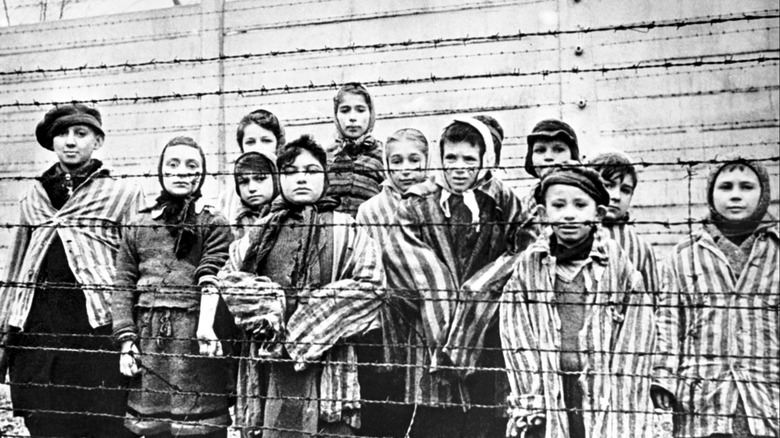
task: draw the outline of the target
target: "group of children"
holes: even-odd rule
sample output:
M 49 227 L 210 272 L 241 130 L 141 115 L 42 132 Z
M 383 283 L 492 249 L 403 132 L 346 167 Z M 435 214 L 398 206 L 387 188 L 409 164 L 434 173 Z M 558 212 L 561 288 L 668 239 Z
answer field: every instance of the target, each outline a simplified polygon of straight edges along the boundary
M 431 149 L 424 134 L 412 127 L 396 131 L 383 143 L 370 136 L 377 116 L 372 98 L 361 84 L 349 83 L 333 99 L 338 141 L 325 149 L 308 135 L 287 143 L 279 118 L 264 109 L 251 112 L 239 122 L 237 141 L 242 152 L 233 165 L 235 190 L 226 194 L 221 211 L 203 203 L 200 190 L 207 173 L 203 150 L 191 137 L 174 137 L 162 150 L 158 166 L 161 194 L 150 207 L 139 207 L 137 189 L 105 195 L 123 198 L 122 205 L 101 204 L 105 218 L 84 215 L 103 184 L 119 184 L 90 153 L 102 144 L 102 127 L 98 111 L 76 103 L 49 111 L 39 126 L 38 140 L 60 158 L 22 201 L 23 225 L 13 245 L 9 282 L 2 300 L 14 406 L 33 433 L 48 436 L 118 436 L 116 420 L 124 420 L 124 434 L 151 437 L 226 437 L 233 404 L 235 425 L 245 437 L 363 436 L 422 437 L 651 437 L 654 409 L 675 412 L 675 436 L 777 436 L 780 404 L 778 325 L 780 262 L 778 221 L 769 215 L 769 176 L 759 161 L 736 159 L 716 165 L 707 190 L 708 218 L 673 249 L 669 262 L 658 268 L 652 247 L 637 233 L 628 212 L 639 177 L 629 157 L 619 152 L 604 153 L 582 164 L 576 131 L 560 120 L 541 120 L 527 137 L 526 171 L 540 181 L 522 197 L 497 176 L 505 132 L 490 116 L 457 117 L 443 129 L 438 146 L 440 169 L 431 169 Z M 86 419 L 68 405 L 87 397 L 68 386 L 74 382 L 119 396 L 128 387 L 126 407 Z M 106 242 L 103 257 L 84 262 L 89 238 Z M 80 354 L 81 374 L 100 372 L 88 378 L 60 363 L 67 354 Z M 106 346 L 86 342 L 101 336 L 115 341 L 120 355 L 105 355 Z M 114 359 L 112 371 L 103 368 L 106 356 Z M 59 390 L 59 405 L 46 399 Z

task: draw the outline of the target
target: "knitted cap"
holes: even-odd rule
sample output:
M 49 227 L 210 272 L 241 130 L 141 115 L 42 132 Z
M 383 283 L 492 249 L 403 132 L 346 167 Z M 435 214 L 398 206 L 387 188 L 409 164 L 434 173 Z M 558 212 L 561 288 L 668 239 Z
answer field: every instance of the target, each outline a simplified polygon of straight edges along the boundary
M 525 162 L 525 170 L 531 175 L 535 177 L 539 177 L 534 168 L 533 161 L 533 148 L 536 141 L 540 139 L 555 140 L 559 140 L 568 145 L 571 155 L 571 160 L 580 161 L 578 142 L 576 134 L 572 127 L 565 122 L 555 119 L 545 119 L 536 124 L 531 133 L 527 137 L 527 152 Z
M 544 197 L 548 188 L 553 185 L 560 184 L 572 186 L 579 188 L 585 192 L 599 205 L 607 206 L 609 203 L 609 194 L 604 186 L 600 174 L 594 170 L 584 166 L 577 162 L 572 161 L 568 161 L 561 164 L 561 166 L 553 168 L 545 174 L 536 190 L 534 195 L 537 203 L 540 205 L 544 205 Z
M 80 103 L 75 103 L 57 106 L 46 113 L 42 121 L 37 125 L 35 133 L 38 143 L 45 148 L 49 150 L 53 150 L 53 139 L 61 130 L 74 125 L 86 125 L 92 128 L 98 135 L 105 136 L 102 127 L 102 121 L 100 113 L 97 109 L 89 107 Z

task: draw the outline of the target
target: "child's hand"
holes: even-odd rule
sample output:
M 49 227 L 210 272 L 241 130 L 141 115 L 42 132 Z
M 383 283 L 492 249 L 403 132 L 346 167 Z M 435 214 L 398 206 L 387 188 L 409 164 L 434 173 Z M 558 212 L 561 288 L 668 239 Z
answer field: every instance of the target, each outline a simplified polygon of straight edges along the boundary
M 653 386 L 651 389 L 651 397 L 655 408 L 660 409 L 666 411 L 672 411 L 674 404 L 674 396 L 668 391 L 664 389 L 657 387 Z
M 223 353 L 221 344 L 214 331 L 212 326 L 202 328 L 198 327 L 197 335 L 199 346 L 199 352 L 201 355 L 212 356 L 222 356 Z
M 136 355 L 139 354 L 139 351 L 132 341 L 127 341 L 122 344 L 120 358 L 120 373 L 127 377 L 133 377 L 140 372 L 136 359 Z

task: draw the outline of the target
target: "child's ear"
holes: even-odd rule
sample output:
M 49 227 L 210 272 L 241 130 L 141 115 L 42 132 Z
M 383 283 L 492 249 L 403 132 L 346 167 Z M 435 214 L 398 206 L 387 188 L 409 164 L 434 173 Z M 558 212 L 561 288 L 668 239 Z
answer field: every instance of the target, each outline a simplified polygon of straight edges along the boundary
M 539 221 L 544 222 L 548 221 L 547 220 L 547 214 L 545 206 L 541 204 L 539 204 L 535 207 L 536 209 L 536 214 L 535 214 Z
M 597 205 L 596 216 L 596 217 L 599 222 L 602 221 L 605 216 L 607 212 L 607 208 L 605 206 L 601 205 Z

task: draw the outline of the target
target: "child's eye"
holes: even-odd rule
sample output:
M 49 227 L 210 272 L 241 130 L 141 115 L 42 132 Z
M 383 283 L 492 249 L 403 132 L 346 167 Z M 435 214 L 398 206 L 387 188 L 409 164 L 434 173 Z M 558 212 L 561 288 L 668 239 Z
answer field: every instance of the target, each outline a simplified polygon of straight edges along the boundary
M 719 183 L 718 188 L 719 190 L 728 191 L 732 190 L 733 188 L 733 184 L 730 182 L 724 182 L 720 184 Z
M 603 184 L 604 184 L 605 188 L 610 189 L 614 188 L 616 185 L 617 184 L 610 180 L 602 180 Z
M 536 154 L 544 154 L 546 151 L 546 147 L 542 146 L 535 146 L 533 150 L 533 153 Z
M 237 180 L 238 185 L 245 185 L 249 183 L 249 179 L 245 177 L 238 177 Z
M 445 154 L 444 159 L 445 161 L 452 162 L 456 161 L 456 157 L 457 158 L 454 154 Z
M 630 195 L 633 193 L 633 189 L 627 186 L 623 186 L 621 189 L 621 193 L 628 195 Z
M 351 110 L 352 109 L 348 106 L 342 106 L 339 108 L 339 112 L 344 113 L 349 113 Z
M 255 174 L 257 175 L 253 175 L 252 179 L 255 181 L 260 182 L 262 182 L 268 179 L 268 175 L 264 174 Z
M 255 144 L 255 139 L 253 138 L 248 138 L 250 139 L 246 139 L 244 142 L 245 145 L 251 145 Z
M 751 183 L 747 182 L 749 183 L 741 183 L 740 186 L 741 189 L 747 191 L 755 189 L 755 185 Z

